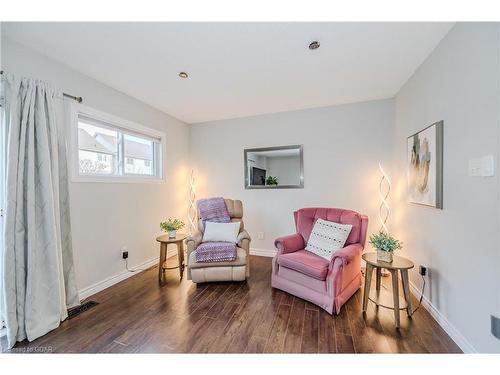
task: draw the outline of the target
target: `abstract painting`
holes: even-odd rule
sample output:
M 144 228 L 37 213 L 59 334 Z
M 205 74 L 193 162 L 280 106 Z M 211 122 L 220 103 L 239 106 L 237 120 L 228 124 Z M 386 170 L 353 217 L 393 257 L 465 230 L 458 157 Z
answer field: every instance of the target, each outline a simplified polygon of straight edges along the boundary
M 409 137 L 407 141 L 407 150 L 408 194 L 410 202 L 442 209 L 443 207 L 443 121 L 439 121 L 420 131 Z

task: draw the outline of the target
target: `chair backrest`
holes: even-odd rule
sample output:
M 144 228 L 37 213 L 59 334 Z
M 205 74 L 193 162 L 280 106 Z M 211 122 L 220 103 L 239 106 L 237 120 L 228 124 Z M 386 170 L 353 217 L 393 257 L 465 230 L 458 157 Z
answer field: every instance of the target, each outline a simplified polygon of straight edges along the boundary
M 232 222 L 240 222 L 240 233 L 244 228 L 244 224 L 242 219 L 243 217 L 243 206 L 241 200 L 224 199 L 230 217 Z M 204 226 L 203 222 L 199 218 L 198 223 L 198 228 L 203 234 L 204 230 Z M 200 216 L 198 211 L 197 213 L 198 217 Z
M 294 216 L 297 233 L 301 234 L 305 241 L 307 242 L 317 218 L 342 224 L 349 224 L 353 226 L 347 239 L 346 244 L 360 243 L 365 246 L 367 227 L 368 221 L 368 217 L 351 210 L 332 208 L 303 208 L 294 212 Z

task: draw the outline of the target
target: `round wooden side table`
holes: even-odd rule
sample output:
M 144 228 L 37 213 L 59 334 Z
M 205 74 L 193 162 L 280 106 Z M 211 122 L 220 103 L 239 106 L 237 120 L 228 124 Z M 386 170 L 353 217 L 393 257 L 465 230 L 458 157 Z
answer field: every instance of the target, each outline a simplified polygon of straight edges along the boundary
M 178 233 L 175 238 L 169 238 L 168 234 L 162 235 L 156 238 L 157 241 L 160 242 L 160 247 L 159 270 L 159 282 L 163 284 L 164 278 L 164 271 L 170 269 L 179 269 L 180 278 L 181 280 L 183 276 L 184 266 L 184 241 L 187 237 L 187 235 Z M 174 267 L 167 267 L 165 266 L 167 250 L 167 246 L 170 244 L 174 244 L 177 246 L 178 256 L 178 266 Z
M 403 257 L 397 256 L 393 256 L 393 262 L 378 261 L 376 252 L 362 254 L 362 258 L 366 263 L 365 281 L 363 299 L 363 313 L 367 308 L 368 300 L 373 301 L 376 305 L 394 310 L 395 325 L 398 329 L 400 325 L 400 310 L 406 309 L 409 317 L 413 314 L 409 285 L 408 270 L 414 267 L 413 262 Z M 381 280 L 381 272 L 382 268 L 388 269 L 392 277 L 392 294 L 380 288 Z M 398 275 L 398 270 L 401 274 L 403 288 L 404 300 L 400 301 Z M 374 269 L 376 269 L 376 289 L 373 291 L 370 290 L 372 275 Z

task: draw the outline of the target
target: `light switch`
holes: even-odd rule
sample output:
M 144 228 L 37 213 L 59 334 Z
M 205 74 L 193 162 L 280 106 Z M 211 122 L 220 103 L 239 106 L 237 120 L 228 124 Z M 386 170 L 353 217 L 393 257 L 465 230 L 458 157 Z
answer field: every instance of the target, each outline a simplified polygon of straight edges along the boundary
M 494 176 L 494 159 L 493 155 L 488 155 L 481 158 L 481 176 L 485 177 L 489 177 Z
M 474 158 L 469 160 L 469 176 L 480 176 L 481 174 L 481 160 L 477 158 Z
M 495 175 L 494 167 L 494 159 L 493 155 L 487 155 L 480 158 L 473 158 L 469 160 L 469 176 L 478 177 L 490 177 Z

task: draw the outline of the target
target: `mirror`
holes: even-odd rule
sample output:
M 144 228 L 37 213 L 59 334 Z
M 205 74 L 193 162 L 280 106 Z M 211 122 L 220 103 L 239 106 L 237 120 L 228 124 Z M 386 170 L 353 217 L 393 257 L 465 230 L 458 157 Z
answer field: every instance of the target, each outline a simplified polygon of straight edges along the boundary
M 302 145 L 293 145 L 289 146 L 283 146 L 262 148 L 244 149 L 245 173 L 245 189 L 269 189 L 292 188 L 303 188 L 303 149 Z

